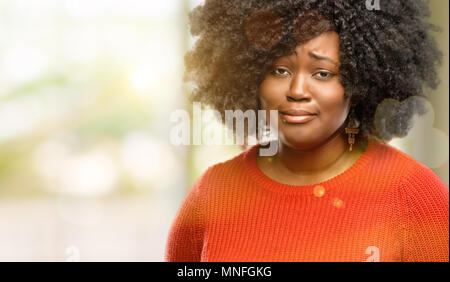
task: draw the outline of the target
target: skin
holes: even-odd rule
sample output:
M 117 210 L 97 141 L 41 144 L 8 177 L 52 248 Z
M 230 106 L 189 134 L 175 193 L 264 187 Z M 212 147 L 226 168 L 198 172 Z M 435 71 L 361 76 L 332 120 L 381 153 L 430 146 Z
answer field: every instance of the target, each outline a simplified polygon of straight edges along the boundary
M 279 138 L 279 151 L 274 157 L 265 157 L 257 156 L 258 167 L 269 177 L 281 183 L 293 185 L 313 185 L 327 180 L 336 176 L 351 167 L 364 152 L 367 142 L 359 142 L 353 145 L 353 151 L 349 152 L 348 137 L 344 130 L 346 126 L 345 122 L 350 110 L 350 97 L 344 97 L 345 91 L 339 79 L 339 35 L 335 32 L 326 32 L 296 47 L 294 52 L 290 55 L 278 58 L 274 62 L 271 69 L 266 73 L 264 81 L 260 85 L 260 99 L 262 110 L 282 110 L 292 108 L 307 110 L 316 114 L 315 119 L 303 124 L 283 123 L 280 113 L 278 122 Z

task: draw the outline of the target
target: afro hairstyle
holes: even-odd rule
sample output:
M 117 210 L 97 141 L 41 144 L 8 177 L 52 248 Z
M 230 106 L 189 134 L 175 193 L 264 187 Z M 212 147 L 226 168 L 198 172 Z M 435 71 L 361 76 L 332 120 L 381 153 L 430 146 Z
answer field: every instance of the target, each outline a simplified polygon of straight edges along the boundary
M 267 70 L 276 58 L 287 54 L 298 45 L 326 31 L 334 31 L 339 34 L 340 46 L 340 79 L 345 91 L 346 97 L 351 97 L 351 103 L 355 105 L 355 114 L 360 123 L 360 129 L 358 137 L 378 139 L 384 141 L 397 137 L 405 136 L 412 126 L 412 119 L 414 114 L 424 115 L 426 111 L 423 99 L 409 100 L 414 96 L 425 97 L 423 90 L 424 86 L 435 89 L 439 83 L 436 69 L 441 63 L 442 55 L 429 31 L 439 31 L 439 28 L 426 22 L 425 18 L 430 16 L 426 0 L 379 0 L 380 9 L 370 9 L 367 0 L 206 0 L 203 4 L 196 7 L 189 13 L 190 32 L 196 39 L 194 46 L 184 57 L 185 67 L 184 82 L 194 82 L 190 99 L 205 104 L 218 111 L 223 116 L 225 110 L 260 110 L 259 86 L 263 81 Z M 382 110 L 383 128 L 377 128 L 375 118 L 379 105 L 386 99 L 394 99 L 400 102 L 409 99 L 408 106 Z

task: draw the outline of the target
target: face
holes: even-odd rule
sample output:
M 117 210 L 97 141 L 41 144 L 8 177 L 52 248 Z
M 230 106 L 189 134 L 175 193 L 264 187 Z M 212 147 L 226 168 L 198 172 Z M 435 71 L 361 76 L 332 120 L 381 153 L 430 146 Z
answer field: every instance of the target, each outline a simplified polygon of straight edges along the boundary
M 262 110 L 279 110 L 278 121 L 279 137 L 281 142 L 290 147 L 300 149 L 312 149 L 323 143 L 338 131 L 342 129 L 350 108 L 350 98 L 344 97 L 345 91 L 339 78 L 339 35 L 335 32 L 326 32 L 296 47 L 292 54 L 276 59 L 265 75 L 265 79 L 260 86 L 260 99 Z

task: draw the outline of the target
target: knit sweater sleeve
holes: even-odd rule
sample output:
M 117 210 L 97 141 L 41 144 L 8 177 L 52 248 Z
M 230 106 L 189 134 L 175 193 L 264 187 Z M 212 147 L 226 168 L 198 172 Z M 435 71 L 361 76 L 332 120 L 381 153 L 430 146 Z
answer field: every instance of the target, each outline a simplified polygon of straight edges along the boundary
M 166 244 L 165 259 L 166 262 L 181 262 L 200 261 L 203 242 L 203 222 L 201 214 L 203 210 L 200 199 L 200 187 L 202 186 L 203 176 L 197 180 L 193 186 L 188 192 L 183 201 L 179 209 L 171 226 Z
M 414 167 L 404 179 L 401 186 L 401 191 L 403 206 L 403 238 L 404 242 L 403 257 L 403 261 L 431 261 L 435 262 L 440 261 L 449 261 L 449 189 L 437 175 L 430 169 L 422 164 L 413 166 Z

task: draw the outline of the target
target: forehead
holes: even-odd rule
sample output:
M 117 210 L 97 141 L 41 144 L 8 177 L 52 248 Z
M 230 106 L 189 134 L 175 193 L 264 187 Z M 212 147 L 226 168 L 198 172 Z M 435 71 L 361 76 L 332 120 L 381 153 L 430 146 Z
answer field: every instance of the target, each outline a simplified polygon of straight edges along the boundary
M 292 52 L 291 56 L 295 56 L 294 51 L 300 56 L 303 54 L 308 55 L 309 53 L 313 53 L 317 54 L 321 56 L 325 56 L 330 58 L 336 62 L 339 62 L 339 44 L 340 46 L 339 36 L 336 32 L 328 32 L 324 33 L 305 42 L 296 46 L 296 47 Z

